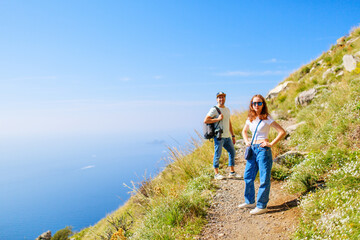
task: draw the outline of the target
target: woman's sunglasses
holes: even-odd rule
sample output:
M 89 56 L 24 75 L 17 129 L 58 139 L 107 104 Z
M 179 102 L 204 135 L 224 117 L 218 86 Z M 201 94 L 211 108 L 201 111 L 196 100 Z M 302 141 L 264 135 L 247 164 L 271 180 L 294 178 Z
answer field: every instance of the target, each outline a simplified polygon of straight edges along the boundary
M 262 106 L 263 102 L 252 102 L 252 105 L 257 106 L 255 105 Z

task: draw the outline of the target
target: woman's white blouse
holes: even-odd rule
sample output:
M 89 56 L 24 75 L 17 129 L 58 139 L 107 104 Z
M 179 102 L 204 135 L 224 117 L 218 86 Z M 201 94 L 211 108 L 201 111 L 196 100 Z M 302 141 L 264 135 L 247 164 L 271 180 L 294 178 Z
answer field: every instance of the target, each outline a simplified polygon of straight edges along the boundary
M 270 115 L 268 115 L 267 119 L 262 121 L 259 125 L 254 140 L 264 140 L 268 138 L 268 135 L 270 130 L 270 126 L 274 121 Z M 246 120 L 246 124 L 249 125 L 250 131 L 254 134 L 256 128 L 260 120 L 257 116 L 257 118 L 251 122 L 250 121 L 249 119 Z

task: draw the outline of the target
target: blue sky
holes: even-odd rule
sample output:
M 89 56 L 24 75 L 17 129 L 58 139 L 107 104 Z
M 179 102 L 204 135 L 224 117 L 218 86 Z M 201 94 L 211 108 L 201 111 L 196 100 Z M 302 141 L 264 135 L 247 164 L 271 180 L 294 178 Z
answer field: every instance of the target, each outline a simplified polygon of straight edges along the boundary
M 360 2 L 356 1 L 117 1 L 44 1 L 11 1 L 1 0 L 0 5 L 0 63 L 2 67 L 0 73 L 0 130 L 2 138 L 15 137 L 31 137 L 47 135 L 78 136 L 117 134 L 136 135 L 140 132 L 154 132 L 176 136 L 180 132 L 190 132 L 199 127 L 207 111 L 215 102 L 215 94 L 220 90 L 228 93 L 227 104 L 233 110 L 242 110 L 254 93 L 266 94 L 291 72 L 319 56 L 354 26 L 359 25 Z

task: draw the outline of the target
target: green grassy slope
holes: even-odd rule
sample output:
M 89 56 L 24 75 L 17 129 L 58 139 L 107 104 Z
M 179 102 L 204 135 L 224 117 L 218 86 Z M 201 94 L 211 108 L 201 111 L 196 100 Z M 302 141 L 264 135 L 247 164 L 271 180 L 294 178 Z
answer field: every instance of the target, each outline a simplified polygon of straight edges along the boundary
M 345 71 L 342 64 L 344 54 L 354 54 L 360 51 L 360 27 L 353 30 L 341 45 L 334 45 L 330 50 L 292 74 L 285 81 L 292 81 L 287 89 L 269 101 L 269 110 L 275 110 L 285 118 L 296 118 L 298 122 L 305 121 L 291 136 L 290 145 L 279 144 L 272 152 L 275 156 L 288 150 L 293 149 L 309 152 L 305 158 L 287 159 L 284 165 L 274 165 L 273 179 L 284 179 L 288 191 L 302 194 L 300 207 L 302 211 L 301 222 L 294 236 L 295 239 L 360 239 L 360 233 L 360 158 L 360 64 L 351 72 Z M 74 239 L 151 239 L 191 239 L 200 232 L 205 222 L 206 211 L 215 189 L 212 179 L 212 160 L 213 148 L 212 143 L 193 141 L 194 151 L 179 151 L 175 149 L 170 150 L 171 163 L 156 178 L 146 180 L 134 188 L 134 194 L 126 204 L 91 227 L 85 229 L 73 236 Z M 316 97 L 308 106 L 299 106 L 295 104 L 296 97 L 302 92 L 315 87 L 317 91 Z M 238 138 L 246 117 L 246 111 L 232 115 L 233 127 Z M 222 165 L 225 169 L 225 159 L 221 159 Z M 333 69 L 330 73 L 323 75 L 329 69 Z
M 360 62 L 352 72 L 346 71 L 342 65 L 344 54 L 355 55 L 360 51 L 360 27 L 352 31 L 342 44 L 333 46 L 329 51 L 291 75 L 286 81 L 294 81 L 290 88 L 271 101 L 271 108 L 281 110 L 290 117 L 296 117 L 298 122 L 305 121 L 306 124 L 301 125 L 291 137 L 289 148 L 310 152 L 305 158 L 298 159 L 296 164 L 288 169 L 289 177 L 285 180 L 288 191 L 302 193 L 301 207 L 302 213 L 301 222 L 295 234 L 293 239 L 360 239 L 360 233 L 360 167 Z M 318 92 L 315 99 L 307 106 L 303 107 L 296 106 L 295 99 L 298 94 L 312 88 L 317 88 Z M 328 74 L 324 74 L 327 70 Z

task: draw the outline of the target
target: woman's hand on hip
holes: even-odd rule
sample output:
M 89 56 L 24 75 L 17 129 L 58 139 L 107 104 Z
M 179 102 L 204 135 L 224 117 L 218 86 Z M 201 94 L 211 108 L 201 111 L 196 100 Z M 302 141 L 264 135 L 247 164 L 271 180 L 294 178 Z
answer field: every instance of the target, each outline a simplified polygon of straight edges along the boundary
M 261 143 L 260 146 L 261 147 L 270 147 L 271 149 L 272 145 L 272 144 L 266 141 L 266 142 Z

